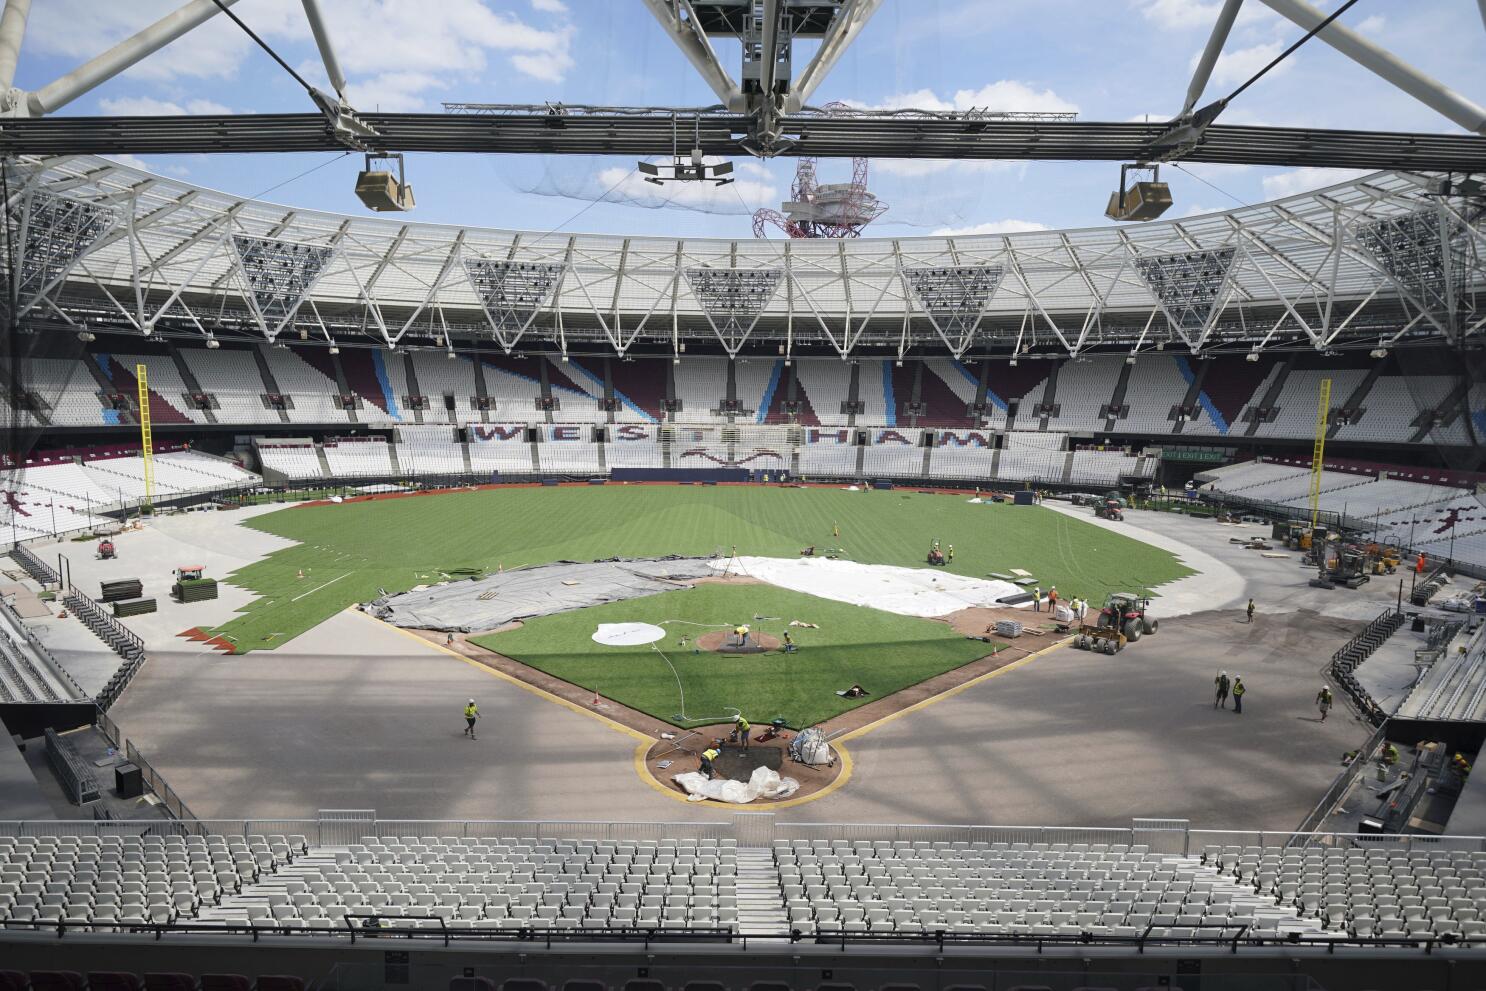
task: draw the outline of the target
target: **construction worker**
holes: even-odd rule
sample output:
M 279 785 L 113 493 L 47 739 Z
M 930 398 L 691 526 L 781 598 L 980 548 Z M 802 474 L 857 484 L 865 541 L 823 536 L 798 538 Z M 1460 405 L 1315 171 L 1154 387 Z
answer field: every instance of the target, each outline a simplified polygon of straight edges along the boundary
M 794 641 L 790 632 L 787 629 L 783 634 L 782 643 L 783 651 L 787 653 L 795 652 L 798 648 Z
M 1251 597 L 1248 601 L 1246 609 L 1247 622 L 1252 624 L 1255 611 L 1255 605 L 1254 601 Z
M 464 709 L 464 714 L 467 724 L 464 734 L 473 740 L 475 738 L 475 726 L 480 714 L 474 698 L 469 698 Z
M 954 560 L 954 549 L 953 544 L 947 544 L 947 561 L 952 564 Z
M 1316 703 L 1320 712 L 1322 722 L 1326 721 L 1329 710 L 1333 703 L 1333 696 L 1328 686 L 1323 686 L 1316 698 Z
M 1215 678 L 1215 697 L 1214 708 L 1226 708 L 1226 700 L 1229 694 L 1230 688 L 1230 681 L 1226 671 L 1220 671 L 1219 675 Z
M 1241 714 L 1242 710 L 1242 697 L 1246 692 L 1246 688 L 1243 683 L 1240 676 L 1235 675 L 1232 682 L 1231 693 L 1235 703 L 1234 713 Z
M 833 538 L 839 539 L 840 535 L 839 525 L 833 523 Z
M 1058 600 L 1058 594 L 1055 585 L 1050 587 L 1048 597 L 1048 608 L 1049 612 L 1055 612 Z
M 735 636 L 738 638 L 739 646 L 746 646 L 749 632 L 749 627 L 745 624 L 740 624 L 734 628 Z
M 1034 611 L 1041 612 L 1041 603 L 1042 601 L 1040 585 L 1034 585 L 1033 591 L 1034 601 Z
M 1400 755 L 1396 746 L 1391 742 L 1387 742 L 1383 748 L 1379 757 L 1379 761 L 1386 766 L 1390 767 L 1399 763 Z
M 1459 773 L 1462 777 L 1469 774 L 1472 769 L 1471 763 L 1460 752 L 1456 752 L 1452 758 L 1451 765 L 1452 769 Z
M 750 745 L 750 739 L 751 725 L 741 713 L 734 717 L 734 729 L 729 740 L 736 740 L 743 748 L 748 749 Z
M 715 777 L 713 762 L 716 758 L 720 756 L 720 752 L 714 747 L 710 747 L 702 752 L 699 765 L 699 772 L 705 775 L 707 780 L 711 780 Z

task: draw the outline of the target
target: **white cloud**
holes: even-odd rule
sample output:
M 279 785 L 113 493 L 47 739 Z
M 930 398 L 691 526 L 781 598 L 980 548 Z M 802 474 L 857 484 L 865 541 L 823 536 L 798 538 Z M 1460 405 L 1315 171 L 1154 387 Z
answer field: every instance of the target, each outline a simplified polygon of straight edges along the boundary
M 1365 171 L 1339 168 L 1303 168 L 1264 177 L 1261 183 L 1265 199 L 1277 199 L 1306 192 L 1349 181 L 1369 173 Z
M 511 53 L 517 69 L 551 81 L 571 67 L 572 26 L 540 29 L 512 14 L 493 10 L 478 0 L 439 0 L 433 3 L 412 3 L 401 0 L 328 0 L 326 17 L 334 27 L 336 47 L 348 76 L 354 79 L 356 73 L 424 72 L 447 75 L 468 75 L 483 72 L 492 53 Z M 299 37 L 308 38 L 308 28 L 293 32 Z
M 1023 233 L 1050 230 L 1048 226 L 1038 222 L 1015 219 L 1004 219 L 963 227 L 947 227 L 936 229 L 931 233 L 936 236 L 957 237 L 984 235 Z
M 1357 23 L 1354 29 L 1360 33 L 1372 35 L 1382 35 L 1386 29 L 1387 24 L 1386 20 L 1382 15 L 1374 14 Z
M 1016 80 L 998 80 L 977 89 L 959 89 L 949 98 L 940 97 L 932 90 L 926 88 L 890 96 L 874 104 L 851 102 L 852 106 L 864 109 L 917 109 L 941 111 L 980 109 L 994 111 L 1077 112 L 1078 107 L 1049 89 L 1037 90 L 1030 85 Z
M 1212 74 L 1212 83 L 1219 86 L 1231 85 L 1244 82 L 1280 54 L 1288 46 L 1280 40 L 1224 52 L 1218 59 Z M 1274 67 L 1265 78 L 1267 82 L 1292 68 L 1299 57 L 1298 53 L 1287 58 Z M 1189 66 L 1194 69 L 1200 56 L 1194 55 Z
M 95 0 L 51 0 L 33 7 L 26 38 L 26 52 L 37 55 L 51 55 L 79 61 L 92 58 L 179 7 L 177 0 L 132 0 L 126 3 L 100 3 Z M 126 71 L 133 79 L 166 80 L 181 78 L 227 78 L 234 75 L 253 43 L 225 17 L 216 17 Z M 252 21 L 259 26 L 270 20 L 255 9 Z M 266 7 L 285 4 L 286 0 L 270 0 Z
M 1021 163 L 1013 161 L 991 160 L 897 159 L 871 159 L 871 171 L 882 174 L 908 178 L 917 178 L 953 170 L 964 173 L 979 173 L 1017 169 Z
M 561 82 L 575 63 L 565 46 L 562 50 L 533 54 L 520 54 L 511 57 L 511 63 L 519 71 L 536 79 L 548 82 Z
M 774 178 L 774 172 L 767 166 L 758 161 L 750 160 L 740 160 L 734 162 L 735 173 L 750 175 L 772 182 Z
M 1210 29 L 1216 21 L 1222 5 L 1218 2 L 1201 3 L 1196 0 L 1141 0 L 1140 11 L 1143 17 L 1162 29 L 1171 31 L 1200 29 Z M 1256 2 L 1241 8 L 1236 24 L 1241 27 L 1275 16 Z
M 1194 204 L 1182 212 L 1176 219 L 1184 219 L 1208 214 L 1225 212 L 1225 208 L 1199 204 Z
M 1149 0 L 1141 8 L 1142 15 L 1163 29 L 1179 30 L 1213 25 L 1221 5 L 1215 3 L 1209 4 L 1193 2 L 1193 0 Z
M 570 23 L 546 30 L 528 23 L 514 13 L 495 10 L 479 0 L 441 0 L 420 3 L 403 0 L 324 0 L 323 6 L 340 62 L 353 82 L 358 73 L 379 76 L 402 72 L 423 72 L 446 75 L 451 84 L 484 72 L 493 54 L 509 55 L 516 70 L 547 81 L 559 80 L 573 65 L 570 53 L 573 31 Z M 178 7 L 180 0 L 131 0 L 106 4 L 97 0 L 52 0 L 34 7 L 27 38 L 27 52 L 81 60 L 91 58 Z M 188 78 L 234 78 L 249 55 L 276 72 L 237 25 L 219 15 L 129 70 L 131 78 L 160 81 Z M 256 0 L 238 13 L 257 33 L 271 40 L 313 44 L 300 0 Z M 561 0 L 533 0 L 534 10 L 559 16 L 567 10 Z
M 179 176 L 185 176 L 189 174 L 189 169 L 180 165 L 155 165 L 148 163 L 134 155 L 126 154 L 105 155 L 104 158 L 126 167 L 146 172 Z
M 105 114 L 115 116 L 171 116 L 194 115 L 223 115 L 233 113 L 232 109 L 216 102 L 203 99 L 188 100 L 185 104 L 145 97 L 117 97 L 99 99 L 99 107 Z
M 423 95 L 426 91 L 446 86 L 449 80 L 428 73 L 410 72 L 390 72 L 354 81 L 348 85 L 347 98 L 351 105 L 366 112 L 414 112 L 428 109 L 428 102 Z

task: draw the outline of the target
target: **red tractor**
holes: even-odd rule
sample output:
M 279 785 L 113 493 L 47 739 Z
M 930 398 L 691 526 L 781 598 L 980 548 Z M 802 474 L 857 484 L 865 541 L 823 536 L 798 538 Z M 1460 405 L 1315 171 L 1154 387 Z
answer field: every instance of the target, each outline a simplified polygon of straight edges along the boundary
M 117 556 L 115 544 L 109 539 L 104 539 L 99 544 L 97 548 L 97 555 L 98 559 L 103 560 L 116 559 Z
M 1159 621 L 1148 616 L 1150 598 L 1128 593 L 1112 593 L 1096 619 L 1096 627 L 1116 630 L 1123 634 L 1128 642 L 1138 641 L 1145 634 L 1157 634 Z
M 1105 499 L 1102 504 L 1096 507 L 1095 512 L 1096 517 L 1113 521 L 1124 521 L 1123 510 L 1119 501 L 1115 499 Z

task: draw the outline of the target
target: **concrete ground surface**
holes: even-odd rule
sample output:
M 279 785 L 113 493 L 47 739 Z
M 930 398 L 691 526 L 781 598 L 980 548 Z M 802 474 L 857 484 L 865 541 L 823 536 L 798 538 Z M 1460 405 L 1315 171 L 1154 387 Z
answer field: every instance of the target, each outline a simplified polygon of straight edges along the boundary
M 1339 770 L 1340 754 L 1364 741 L 1369 729 L 1340 704 L 1323 726 L 1312 703 L 1330 654 L 1395 599 L 1397 584 L 1380 579 L 1357 591 L 1311 589 L 1294 555 L 1271 560 L 1226 541 L 1262 532 L 1167 514 L 1132 512 L 1124 524 L 1104 524 L 1173 549 L 1202 573 L 1173 584 L 1152 606 L 1162 631 L 1114 657 L 1061 647 L 871 728 L 845 743 L 855 767 L 844 785 L 820 798 L 777 811 L 792 820 L 1123 826 L 1133 817 L 1188 818 L 1198 827 L 1288 829 L 1300 822 Z M 199 817 L 308 816 L 328 808 L 374 808 L 381 817 L 431 818 L 700 820 L 727 817 L 731 811 L 684 804 L 639 779 L 634 764 L 636 738 L 586 714 L 553 703 L 484 669 L 350 611 L 276 650 L 226 657 L 175 636 L 189 626 L 221 621 L 247 594 L 224 586 L 222 601 L 166 610 L 130 623 L 146 637 L 152 656 L 110 715 Z M 122 562 L 73 562 L 75 582 L 145 572 L 162 582 L 176 563 L 205 563 L 217 578 L 279 545 L 276 537 L 222 524 L 246 515 L 199 514 L 161 522 L 121 543 Z M 1212 710 L 1212 679 L 1220 668 L 1242 675 L 1250 688 L 1244 715 Z M 460 708 L 475 696 L 483 713 L 477 742 L 463 738 Z M 1259 621 L 1244 624 L 1240 608 L 1253 595 Z

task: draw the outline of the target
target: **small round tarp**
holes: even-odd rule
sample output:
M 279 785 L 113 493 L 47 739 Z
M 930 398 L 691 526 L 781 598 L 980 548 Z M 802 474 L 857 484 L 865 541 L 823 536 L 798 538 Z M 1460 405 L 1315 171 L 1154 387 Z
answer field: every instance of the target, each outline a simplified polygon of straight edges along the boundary
M 664 628 L 646 623 L 618 623 L 616 624 L 600 624 L 592 637 L 593 641 L 603 645 L 618 646 L 641 645 L 656 642 L 665 636 Z

